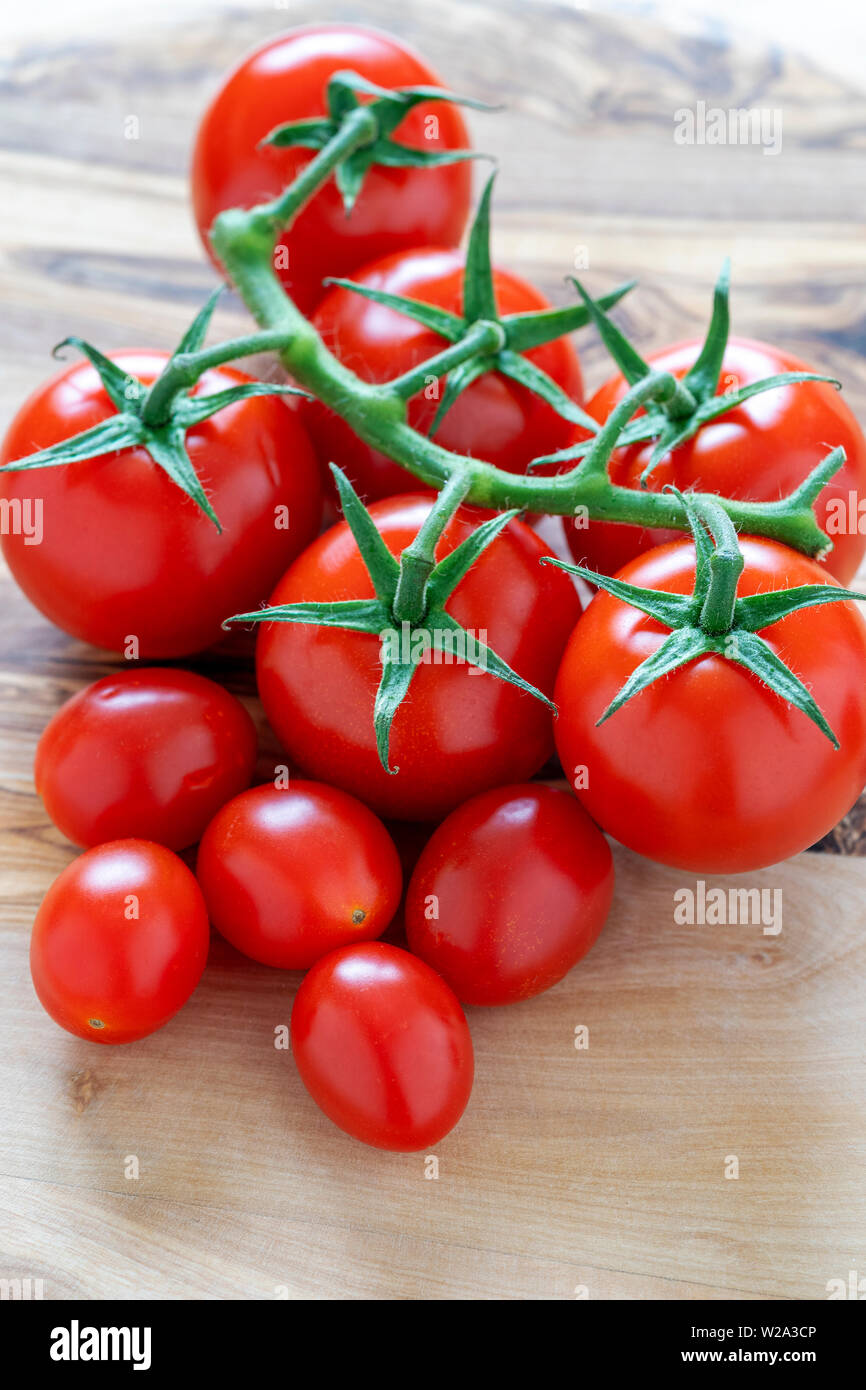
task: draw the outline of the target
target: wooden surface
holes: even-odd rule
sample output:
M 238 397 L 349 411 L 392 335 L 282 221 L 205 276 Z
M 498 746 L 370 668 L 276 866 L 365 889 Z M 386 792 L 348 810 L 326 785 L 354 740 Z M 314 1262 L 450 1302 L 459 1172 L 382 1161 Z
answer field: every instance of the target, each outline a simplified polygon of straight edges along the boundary
M 0 872 L 2 879 L 3 1046 L 0 1050 L 0 1276 L 42 1278 L 46 1297 L 535 1299 L 824 1298 L 827 1281 L 866 1267 L 864 866 L 856 817 L 833 840 L 834 855 L 811 854 L 749 878 L 748 886 L 783 889 L 784 930 L 675 926 L 673 894 L 684 878 L 617 851 L 618 890 L 609 926 L 587 960 L 549 995 L 513 1009 L 471 1011 L 478 1079 L 465 1120 L 438 1148 L 439 1179 L 425 1178 L 425 1156 L 383 1155 L 347 1140 L 312 1106 L 273 1031 L 288 1022 L 296 978 L 253 965 L 217 939 L 204 982 L 189 1005 L 164 1031 L 133 1047 L 97 1048 L 60 1033 L 35 1002 L 27 966 L 28 929 L 46 886 L 74 853 L 46 819 L 30 782 L 33 747 L 44 722 L 70 692 L 110 669 L 113 661 L 52 630 L 3 577 L 0 629 Z M 506 115 L 473 119 L 476 142 L 501 158 L 494 251 L 563 302 L 562 277 L 585 246 L 596 292 L 636 273 L 643 283 L 621 314 L 643 348 L 699 331 L 723 253 L 734 255 L 736 329 L 772 339 L 841 376 L 853 407 L 866 415 L 862 169 L 866 96 L 786 55 L 677 38 L 653 21 L 629 23 L 560 6 L 403 0 L 398 26 L 455 88 L 509 103 Z M 50 370 L 49 346 L 73 331 L 109 350 L 132 342 L 171 346 L 213 282 L 192 230 L 184 175 L 196 116 L 221 71 L 249 46 L 292 21 L 321 17 L 319 5 L 231 14 L 207 5 L 196 21 L 123 36 L 121 18 L 99 43 L 75 43 L 67 16 L 47 43 L 14 53 L 0 72 L 0 282 L 3 421 Z M 784 151 L 674 146 L 673 111 L 702 98 L 713 105 L 782 107 Z M 196 663 L 256 704 L 247 659 L 237 647 Z M 364 0 L 341 14 L 394 27 L 394 4 Z M 222 336 L 247 322 L 239 306 L 228 304 L 214 326 Z M 603 371 L 599 348 L 583 334 L 590 381 Z M 123 139 L 127 115 L 140 117 L 141 140 Z M 578 1027 L 589 1028 L 589 1050 L 574 1048 Z M 739 1178 L 724 1177 L 731 1155 L 739 1160 Z

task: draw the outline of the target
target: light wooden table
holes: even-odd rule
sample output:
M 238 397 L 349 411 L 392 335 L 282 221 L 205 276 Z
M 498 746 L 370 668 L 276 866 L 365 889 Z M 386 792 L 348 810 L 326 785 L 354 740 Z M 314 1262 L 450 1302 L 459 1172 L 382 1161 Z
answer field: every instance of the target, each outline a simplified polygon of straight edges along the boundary
M 864 863 L 856 815 L 825 854 L 811 854 L 749 878 L 749 886 L 783 888 L 784 930 L 675 926 L 673 896 L 683 877 L 618 851 L 616 900 L 609 926 L 585 963 L 546 997 L 509 1010 L 471 1011 L 478 1080 L 465 1120 L 438 1149 L 439 1179 L 425 1178 L 425 1158 L 368 1151 L 339 1134 L 311 1104 L 273 1030 L 288 1022 L 296 978 L 254 966 L 217 940 L 203 986 L 169 1027 L 136 1046 L 104 1050 L 67 1037 L 39 1009 L 28 978 L 28 928 L 44 890 L 73 853 L 47 821 L 31 785 L 31 756 L 41 726 L 70 691 L 110 669 L 113 661 L 51 629 L 4 578 L 0 595 L 0 870 L 2 885 L 3 1046 L 0 1050 L 0 1277 L 43 1278 L 46 1298 L 576 1298 L 824 1298 L 827 1281 L 866 1268 Z M 494 250 L 563 302 L 562 275 L 586 247 L 595 291 L 636 273 L 643 285 L 622 310 L 624 321 L 646 348 L 699 330 L 723 253 L 734 255 L 736 328 L 773 339 L 840 375 L 853 405 L 866 415 L 862 155 L 866 96 L 788 56 L 678 38 L 657 25 L 518 3 L 404 0 L 398 26 L 455 88 L 509 103 L 507 115 L 473 120 L 477 141 L 501 157 Z M 184 174 L 196 116 L 220 72 L 246 48 L 285 23 L 320 16 L 309 4 L 159 23 L 75 44 L 66 18 L 48 43 L 12 55 L 0 83 L 0 273 L 3 418 L 51 369 L 49 346 L 72 331 L 110 349 L 132 342 L 171 346 L 214 281 L 191 228 Z M 779 106 L 784 112 L 784 153 L 673 145 L 673 111 L 701 99 L 723 106 Z M 247 660 L 236 648 L 198 662 L 257 707 Z M 393 3 L 360 0 L 350 14 L 392 27 Z M 214 331 L 223 336 L 247 322 L 232 303 L 218 313 Z M 604 371 L 598 347 L 584 334 L 590 379 Z M 139 116 L 141 140 L 124 140 L 124 118 Z M 589 1050 L 574 1048 L 578 1027 L 589 1028 Z M 733 1155 L 740 1177 L 724 1176 Z

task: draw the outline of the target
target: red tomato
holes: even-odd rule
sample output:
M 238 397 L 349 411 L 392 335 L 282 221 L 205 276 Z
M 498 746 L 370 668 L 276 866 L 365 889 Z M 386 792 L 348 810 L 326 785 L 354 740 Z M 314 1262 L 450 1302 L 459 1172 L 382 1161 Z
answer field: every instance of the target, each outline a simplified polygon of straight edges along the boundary
M 379 638 L 371 634 L 270 622 L 260 631 L 257 653 L 258 685 L 267 715 L 286 751 L 308 774 L 351 791 L 383 815 L 399 819 L 436 820 L 473 793 L 504 782 L 526 779 L 541 767 L 552 750 L 551 713 L 539 700 L 465 664 L 421 663 L 391 730 L 391 775 L 382 768 L 376 749 L 373 715 L 375 695 L 381 675 Z M 581 608 L 568 576 L 538 562 L 548 551 L 529 526 L 514 520 L 476 562 L 445 605 L 449 613 L 506 661 L 519 675 L 549 695 L 563 648 Z M 271 597 L 271 604 L 372 597 L 373 587 L 348 526 L 342 522 L 321 536 L 291 567 Z M 369 510 L 392 553 L 399 554 L 415 536 L 431 507 L 430 495 L 410 495 L 379 501 Z M 462 510 L 446 529 L 436 555 L 441 559 L 471 532 L 477 518 Z
M 565 447 L 573 436 L 573 426 L 536 395 L 497 372 L 484 373 L 456 399 L 436 432 L 436 442 L 455 452 L 480 458 L 511 472 L 523 472 L 533 458 Z M 380 383 L 406 372 L 447 346 L 446 340 L 410 318 L 337 286 L 322 301 L 312 318 L 325 343 L 337 357 L 366 381 Z M 337 461 L 363 497 L 374 500 L 418 486 L 407 471 L 357 438 L 346 423 L 318 403 L 304 404 L 303 417 L 323 465 Z M 352 278 L 369 287 L 409 297 L 461 314 L 463 257 L 458 251 L 426 247 L 392 255 L 360 271 Z M 568 338 L 559 338 L 524 354 L 577 402 L 583 399 L 583 382 L 577 355 Z M 494 286 L 500 315 L 550 308 L 548 301 L 528 282 L 505 270 L 494 270 Z M 440 400 L 420 394 L 409 405 L 409 421 L 419 432 L 428 433 Z
M 379 942 L 344 947 L 320 959 L 300 984 L 291 1016 L 291 1046 L 303 1083 L 319 1107 L 340 1129 L 375 1147 L 402 1152 L 431 1148 L 455 1127 L 469 1101 L 474 1069 L 472 1041 L 461 1006 L 449 986 L 426 964 L 401 949 Z
M 70 465 L 0 474 L 0 499 L 41 499 L 44 533 L 40 544 L 31 544 L 25 534 L 3 533 L 2 549 L 14 577 L 29 599 L 53 622 L 76 637 L 108 650 L 127 651 L 130 637 L 138 638 L 138 657 L 179 657 L 205 648 L 220 638 L 223 618 L 258 600 L 317 531 L 321 514 L 321 493 L 315 456 L 299 418 L 277 397 L 260 397 L 233 404 L 186 434 L 187 451 L 224 529 L 222 534 L 141 447 Z M 93 367 L 86 361 L 67 368 L 35 392 L 16 414 L 0 450 L 0 464 L 13 461 L 92 427 L 116 413 Z M 131 351 L 112 355 L 112 360 L 149 386 L 166 363 L 167 353 Z M 250 379 L 225 367 L 205 372 L 195 392 L 212 393 Z
M 800 383 L 762 393 L 710 423 L 656 467 L 648 481 L 648 489 L 657 493 L 669 482 L 684 491 L 692 488 L 733 498 L 772 501 L 792 491 L 834 446 L 843 445 L 848 461 L 822 491 L 815 505 L 818 522 L 830 535 L 834 548 L 823 564 L 843 585 L 848 586 L 866 549 L 866 515 L 860 522 L 857 501 L 866 498 L 866 440 L 855 418 L 834 387 L 824 383 Z M 566 539 L 575 558 L 601 573 L 612 574 L 638 554 L 680 536 L 681 532 L 643 528 L 596 521 L 577 529 L 566 520 Z M 783 372 L 815 370 L 792 356 L 763 343 L 731 337 L 726 350 L 717 394 Z M 635 488 L 652 452 L 652 443 L 614 451 L 609 472 L 614 484 Z M 696 359 L 701 344 L 693 340 L 650 355 L 650 365 L 682 378 Z M 586 408 L 596 420 L 604 421 L 627 387 L 620 375 L 603 384 Z
M 35 918 L 30 951 L 31 974 L 42 1007 L 68 1032 L 101 1044 L 123 1043 L 140 1039 L 165 1024 L 189 998 L 202 975 L 208 951 L 209 931 L 205 906 L 195 878 L 179 858 L 163 846 L 129 838 L 92 848 L 69 864 L 51 886 Z
M 327 952 L 344 945 L 376 938 L 386 929 L 399 905 L 402 882 L 399 855 L 385 827 L 368 808 L 344 792 L 311 782 L 294 781 L 284 790 L 268 784 L 248 790 L 223 807 L 206 831 L 199 850 L 197 872 L 212 923 L 239 951 L 264 964 L 285 969 L 306 969 Z
M 197 842 L 216 810 L 251 783 L 255 766 L 257 742 L 254 723 L 238 700 L 217 684 L 197 674 L 170 668 L 131 668 L 106 677 L 78 692 L 52 718 L 38 743 L 35 761 L 35 785 L 49 816 L 69 840 L 86 847 L 117 839 L 140 838 L 179 850 Z
M 195 144 L 192 171 L 194 213 L 203 242 L 209 250 L 208 233 L 218 213 L 230 207 L 250 207 L 280 194 L 314 156 L 313 150 L 296 147 L 279 149 L 259 143 L 280 124 L 326 114 L 325 88 L 333 73 L 351 69 L 384 88 L 442 84 L 423 61 L 401 42 L 381 32 L 346 24 L 308 26 L 287 32 L 257 48 L 228 76 L 202 119 Z M 471 172 L 466 162 L 437 168 L 371 167 L 348 218 L 333 178 L 314 195 L 279 242 L 276 262 L 282 281 L 304 313 L 311 309 L 320 297 L 325 276 L 347 276 L 359 266 L 386 253 L 430 242 L 451 246 L 458 244 L 467 219 L 471 194 Z M 398 126 L 393 137 L 398 143 L 430 151 L 469 148 L 469 136 L 458 108 L 446 102 L 419 104 Z
M 605 838 L 573 796 L 546 785 L 525 784 L 498 788 L 474 797 L 452 813 L 432 835 L 410 880 L 405 911 L 409 947 L 444 978 L 464 1004 L 507 1005 L 539 994 L 559 981 L 593 945 L 606 920 L 612 900 L 614 877 L 612 857 Z
M 642 691 L 597 728 L 595 724 L 632 671 L 663 642 L 668 630 L 625 603 L 598 592 L 574 630 L 557 679 L 555 738 L 569 780 L 583 767 L 589 782 L 577 795 L 600 826 L 629 848 L 667 864 L 695 872 L 743 872 L 773 864 L 812 845 L 850 809 L 866 783 L 866 625 L 852 601 L 799 610 L 759 634 L 809 689 L 841 743 L 838 751 L 804 713 L 790 706 L 746 669 L 716 654 L 700 657 Z M 770 541 L 743 538 L 740 545 L 746 562 L 738 589 L 741 595 L 833 580 L 808 558 Z M 638 557 L 617 576 L 633 584 L 673 593 L 690 593 L 694 579 L 694 546 L 682 539 Z

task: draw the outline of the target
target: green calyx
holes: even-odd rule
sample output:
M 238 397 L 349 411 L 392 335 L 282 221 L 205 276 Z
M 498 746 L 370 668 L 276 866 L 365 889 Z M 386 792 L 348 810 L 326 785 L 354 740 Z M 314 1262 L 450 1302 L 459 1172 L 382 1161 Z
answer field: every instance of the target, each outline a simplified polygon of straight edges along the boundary
M 222 288 L 215 292 L 195 318 L 157 380 L 149 388 L 90 344 L 77 337 L 68 337 L 54 349 L 55 356 L 66 345 L 79 349 L 92 363 L 117 413 L 94 427 L 57 444 L 6 464 L 0 471 L 8 472 L 69 465 L 141 446 L 184 494 L 191 498 L 218 529 L 222 529 L 184 446 L 187 431 L 230 405 L 252 397 L 280 394 L 307 395 L 295 387 L 259 381 L 243 383 L 212 394 L 192 396 L 189 392 L 207 368 L 239 356 L 281 345 L 283 337 L 266 333 L 228 343 L 208 352 L 201 349 Z
M 498 109 L 478 100 L 459 96 L 438 87 L 418 86 L 396 89 L 383 88 L 350 70 L 336 72 L 328 82 L 326 92 L 327 116 L 285 123 L 269 133 L 262 143 L 280 148 L 300 146 L 320 151 L 331 145 L 348 130 L 356 132 L 353 144 L 339 160 L 334 169 L 335 179 L 347 216 L 351 211 L 371 167 L 428 168 L 489 156 L 470 150 L 427 150 L 400 144 L 392 136 L 408 113 L 421 103 L 444 102 L 483 111 L 494 111 Z M 370 101 L 361 103 L 360 96 L 371 97 Z
M 350 279 L 332 278 L 324 283 L 337 285 L 412 318 L 454 346 L 388 383 L 390 394 L 406 402 L 435 377 L 447 376 L 446 386 L 429 431 L 433 437 L 448 412 L 462 392 L 485 372 L 498 372 L 538 395 L 564 418 L 595 434 L 599 425 L 548 376 L 522 353 L 551 341 L 590 323 L 592 303 L 499 316 L 496 302 L 490 246 L 490 212 L 495 173 L 486 184 L 469 236 L 463 279 L 463 316 L 424 302 L 364 286 Z M 631 281 L 602 297 L 598 302 L 602 309 L 613 307 L 635 284 Z
M 641 476 L 641 486 L 645 488 L 652 473 L 662 459 L 695 435 L 702 426 L 722 416 L 754 396 L 780 387 L 807 382 L 825 382 L 841 390 L 841 384 L 834 378 L 810 372 L 781 373 L 716 395 L 730 330 L 730 263 L 726 258 L 714 290 L 712 314 L 704 341 L 697 358 L 678 386 L 676 395 L 664 404 L 649 404 L 644 414 L 631 422 L 623 431 L 619 441 L 620 448 L 642 443 L 655 442 L 649 460 Z M 593 302 L 577 279 L 572 280 L 607 348 L 629 385 L 636 384 L 653 370 L 604 311 L 607 306 L 601 301 Z M 557 463 L 582 457 L 588 446 L 585 441 L 543 460 Z
M 783 700 L 805 713 L 837 749 L 839 741 L 806 686 L 758 633 L 801 609 L 824 604 L 866 598 L 863 594 L 827 583 L 805 585 L 739 597 L 736 590 L 744 565 L 735 529 L 720 502 L 706 495 L 688 495 L 666 487 L 677 496 L 686 511 L 695 546 L 695 581 L 691 596 L 646 589 L 577 565 L 546 558 L 541 562 L 553 564 L 584 579 L 670 629 L 667 639 L 634 670 L 596 723 L 602 724 L 639 692 L 697 658 L 713 653 L 750 671 Z
M 337 486 L 345 520 L 351 530 L 373 584 L 375 598 L 280 605 L 230 617 L 224 624 L 278 622 L 338 628 L 376 636 L 380 640 L 382 673 L 374 705 L 374 724 L 379 761 L 388 773 L 396 773 L 389 760 L 390 735 L 394 717 L 408 691 L 418 666 L 439 659 L 475 667 L 533 696 L 554 709 L 546 696 L 511 669 L 506 662 L 446 612 L 446 602 L 476 560 L 496 539 L 516 513 L 512 510 L 484 522 L 438 563 L 434 552 L 443 532 L 467 492 L 468 480 L 455 474 L 444 487 L 415 538 L 398 559 L 393 556 L 345 474 L 332 463 L 331 468 Z

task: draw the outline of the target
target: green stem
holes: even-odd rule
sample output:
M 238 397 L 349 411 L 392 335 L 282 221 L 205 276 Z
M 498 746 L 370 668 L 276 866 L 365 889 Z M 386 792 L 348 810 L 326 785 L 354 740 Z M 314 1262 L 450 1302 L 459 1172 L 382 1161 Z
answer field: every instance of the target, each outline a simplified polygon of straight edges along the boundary
M 578 467 L 577 474 L 582 477 L 599 476 L 607 478 L 609 461 L 624 425 L 629 421 L 639 408 L 651 400 L 661 403 L 669 401 L 674 397 L 677 387 L 676 379 L 668 373 L 651 372 L 631 387 L 614 408 Z
M 505 332 L 499 324 L 492 321 L 480 320 L 472 324 L 462 339 L 387 383 L 387 390 L 398 398 L 407 401 L 432 380 L 440 378 L 455 367 L 472 357 L 492 355 L 505 346 Z
M 359 438 L 399 462 L 431 486 L 438 488 L 456 467 L 466 466 L 468 461 L 425 438 L 409 426 L 406 419 L 406 403 L 383 387 L 364 382 L 330 353 L 311 323 L 286 295 L 272 267 L 270 254 L 261 256 L 260 231 L 255 219 L 235 210 L 221 214 L 212 228 L 211 237 L 215 250 L 257 321 L 264 327 L 285 335 L 287 345 L 280 356 L 293 379 L 347 422 Z
M 675 388 L 669 399 L 663 403 L 663 408 L 669 419 L 674 420 L 685 419 L 692 415 L 697 407 L 697 400 L 693 393 L 680 381 L 676 380 Z
M 721 635 L 730 631 L 733 625 L 738 585 L 745 563 L 739 547 L 736 530 L 724 509 L 715 500 L 703 498 L 696 504 L 696 509 L 711 531 L 715 544 L 709 559 L 710 583 L 701 611 L 699 622 L 702 630 L 712 635 Z
M 455 472 L 444 485 L 427 517 L 412 542 L 401 554 L 399 576 L 393 604 L 393 614 L 396 622 L 420 623 L 423 619 L 426 611 L 426 585 L 435 565 L 435 550 L 445 528 L 466 496 L 470 480 L 464 472 Z
M 283 333 L 270 330 L 229 340 L 197 352 L 176 354 L 168 363 L 149 391 L 142 410 L 142 422 L 149 427 L 158 427 L 166 422 L 170 416 L 172 403 L 179 393 L 194 386 L 205 371 L 249 355 L 270 351 L 281 352 L 287 345 L 287 336 Z
M 259 206 L 255 211 L 269 222 L 275 234 L 289 223 L 305 204 L 321 187 L 344 159 L 356 150 L 372 143 L 377 138 L 378 126 L 375 117 L 367 106 L 360 106 L 346 116 L 337 132 L 310 162 L 304 166 L 295 180 L 276 200 Z

